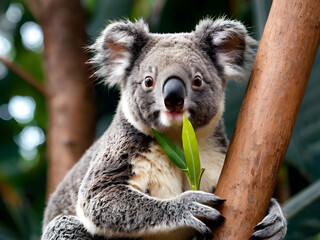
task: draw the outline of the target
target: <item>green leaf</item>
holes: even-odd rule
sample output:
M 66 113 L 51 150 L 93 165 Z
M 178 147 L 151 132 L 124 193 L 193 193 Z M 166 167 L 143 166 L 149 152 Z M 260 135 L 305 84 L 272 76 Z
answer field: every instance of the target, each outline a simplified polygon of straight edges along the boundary
M 199 154 L 198 146 L 194 130 L 190 122 L 184 114 L 183 124 L 182 135 L 183 148 L 189 173 L 191 186 L 193 190 L 199 190 L 200 184 L 200 180 L 201 170 Z
M 187 174 L 188 170 L 187 168 L 185 156 L 182 150 L 177 146 L 169 139 L 155 130 L 156 129 L 151 128 L 154 135 L 157 141 L 163 150 L 170 159 L 181 169 Z

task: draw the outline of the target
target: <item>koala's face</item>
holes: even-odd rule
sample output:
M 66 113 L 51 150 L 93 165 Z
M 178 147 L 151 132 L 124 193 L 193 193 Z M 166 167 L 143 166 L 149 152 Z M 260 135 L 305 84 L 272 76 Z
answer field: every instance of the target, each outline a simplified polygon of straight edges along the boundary
M 208 124 L 211 119 L 213 119 L 223 102 L 223 80 L 219 77 L 213 64 L 205 53 L 201 51 L 193 34 L 182 34 L 178 35 L 161 35 L 149 36 L 152 38 L 146 48 L 147 49 L 140 58 L 140 62 L 137 62 L 129 77 L 125 91 L 132 97 L 132 102 L 130 102 L 130 108 L 134 116 L 141 121 L 148 125 L 158 129 L 181 125 L 183 118 L 183 114 L 185 113 L 195 128 Z
M 227 78 L 239 78 L 245 75 L 245 68 L 252 53 L 251 46 L 255 43 L 248 35 L 243 25 L 237 22 L 222 20 L 204 20 L 198 24 L 194 32 L 179 34 L 150 34 L 144 22 L 120 22 L 109 25 L 93 47 L 98 51 L 93 61 L 101 66 L 97 73 L 107 78 L 108 84 L 120 84 L 121 90 L 121 106 L 124 113 L 130 120 L 138 125 L 160 130 L 176 127 L 181 127 L 184 112 L 196 129 L 210 123 L 216 116 L 220 117 L 224 107 L 224 90 Z

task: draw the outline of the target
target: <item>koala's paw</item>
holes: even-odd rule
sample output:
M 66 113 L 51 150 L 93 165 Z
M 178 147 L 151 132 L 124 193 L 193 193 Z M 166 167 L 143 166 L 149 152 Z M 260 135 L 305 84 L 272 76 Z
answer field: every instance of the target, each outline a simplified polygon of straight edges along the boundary
M 178 199 L 178 205 L 180 205 L 182 209 L 181 216 L 183 225 L 191 227 L 195 229 L 208 239 L 212 239 L 213 236 L 211 231 L 208 226 L 198 219 L 199 218 L 212 221 L 216 223 L 221 223 L 225 218 L 215 209 L 207 205 L 218 205 L 222 204 L 225 200 L 213 194 L 200 191 L 188 191 L 180 195 Z
M 251 240 L 259 239 L 270 240 L 281 240 L 285 237 L 287 229 L 287 222 L 284 216 L 281 208 L 279 204 L 275 199 L 271 199 L 267 215 L 255 228 L 256 232 L 255 231 L 250 239 Z

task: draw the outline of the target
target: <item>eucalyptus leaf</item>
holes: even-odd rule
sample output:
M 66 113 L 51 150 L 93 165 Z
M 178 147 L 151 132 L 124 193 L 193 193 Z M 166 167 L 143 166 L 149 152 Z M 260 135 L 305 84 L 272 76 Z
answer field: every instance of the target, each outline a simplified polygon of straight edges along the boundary
M 152 128 L 152 131 L 157 141 L 165 153 L 170 159 L 173 162 L 181 169 L 185 172 L 187 173 L 188 171 L 187 167 L 186 162 L 185 156 L 182 150 L 169 139 L 163 135 Z
M 190 177 L 189 181 L 190 181 L 192 189 L 195 190 L 199 190 L 200 182 L 200 175 L 201 170 L 199 154 L 198 146 L 194 130 L 191 123 L 190 122 L 186 116 L 184 114 L 183 125 L 182 134 L 182 138 L 183 148 Z

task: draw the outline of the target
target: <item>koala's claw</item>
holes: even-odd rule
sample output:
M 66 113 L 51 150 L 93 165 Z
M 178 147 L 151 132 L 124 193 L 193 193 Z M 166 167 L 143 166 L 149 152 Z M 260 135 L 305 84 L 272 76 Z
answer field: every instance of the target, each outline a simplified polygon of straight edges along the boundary
M 198 202 L 204 204 L 206 204 L 219 205 L 225 202 L 226 200 L 219 197 L 211 193 L 204 192 L 200 191 L 187 191 L 183 193 L 182 192 L 181 197 L 182 201 L 193 201 Z
M 287 227 L 287 223 L 280 206 L 278 202 L 274 199 L 272 199 L 269 207 L 267 216 L 256 226 L 253 228 L 257 231 L 253 233 L 251 238 L 249 240 L 261 239 L 268 240 L 281 240 L 285 238 Z
M 178 199 L 178 201 L 184 209 L 185 214 L 183 215 L 185 216 L 184 220 L 187 225 L 195 229 L 200 233 L 207 239 L 212 239 L 213 235 L 209 227 L 204 223 L 197 218 L 209 220 L 219 224 L 226 219 L 219 213 L 219 211 L 205 204 L 216 205 L 222 204 L 225 200 L 213 194 L 200 191 L 188 191 L 183 193 L 182 193 Z
M 283 237 L 281 231 L 281 226 L 277 225 L 275 226 L 271 225 L 255 232 L 250 239 L 251 240 L 259 239 L 278 240 L 283 239 L 284 235 Z
M 203 218 L 207 219 L 212 221 L 221 222 L 225 219 L 217 210 L 211 207 L 195 202 L 194 202 L 190 204 L 189 209 L 192 215 L 196 217 Z
M 207 239 L 212 239 L 213 237 L 213 235 L 211 231 L 205 224 L 195 217 L 191 216 L 193 217 L 190 218 L 191 224 L 189 225 L 195 229 Z

